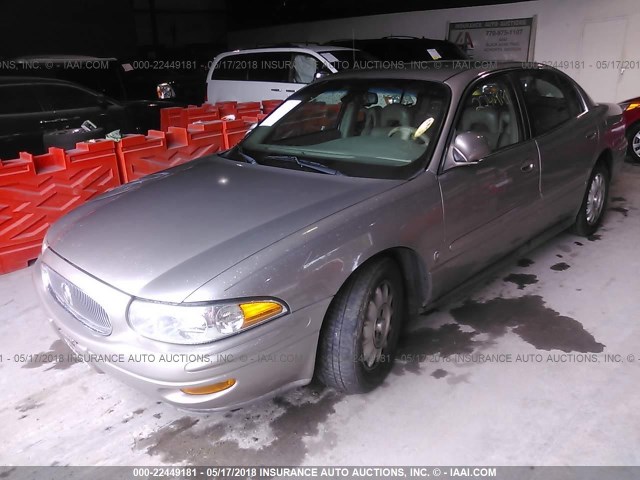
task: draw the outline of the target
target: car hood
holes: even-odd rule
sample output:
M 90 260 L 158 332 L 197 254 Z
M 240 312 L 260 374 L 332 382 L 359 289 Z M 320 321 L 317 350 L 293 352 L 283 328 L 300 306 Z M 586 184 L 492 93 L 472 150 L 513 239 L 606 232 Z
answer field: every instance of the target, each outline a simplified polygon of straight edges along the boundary
M 346 177 L 241 163 L 213 156 L 128 184 L 78 208 L 55 224 L 47 234 L 47 242 L 53 251 L 82 270 L 124 292 L 137 297 L 178 303 L 209 280 L 260 250 L 325 217 L 397 185 L 400 181 Z

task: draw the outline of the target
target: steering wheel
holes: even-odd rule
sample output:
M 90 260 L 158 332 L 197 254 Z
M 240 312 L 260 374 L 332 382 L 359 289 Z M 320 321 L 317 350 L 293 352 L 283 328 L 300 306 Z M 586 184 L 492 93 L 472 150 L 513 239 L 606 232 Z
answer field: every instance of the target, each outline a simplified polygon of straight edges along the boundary
M 420 141 L 423 145 L 428 145 L 430 140 L 424 133 L 416 137 L 414 135 L 418 129 L 413 127 L 407 126 L 398 126 L 391 129 L 388 134 L 388 137 L 391 137 L 398 133 L 402 140 L 411 140 Z

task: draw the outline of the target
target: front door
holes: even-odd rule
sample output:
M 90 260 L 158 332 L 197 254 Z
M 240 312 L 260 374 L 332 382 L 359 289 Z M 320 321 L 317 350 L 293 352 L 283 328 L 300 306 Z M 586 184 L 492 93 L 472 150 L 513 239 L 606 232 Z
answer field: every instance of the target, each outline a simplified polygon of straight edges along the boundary
M 531 217 L 540 198 L 539 182 L 540 178 L 540 165 L 538 152 L 535 142 L 526 136 L 521 113 L 509 76 L 502 74 L 480 80 L 468 91 L 459 108 L 452 144 L 457 134 L 471 132 L 484 138 L 491 152 L 477 163 L 469 164 L 454 161 L 451 145 L 447 152 L 447 160 L 439 177 L 445 220 L 445 243 L 438 262 L 440 281 L 443 290 L 451 288 L 524 243 L 531 235 L 534 223 Z

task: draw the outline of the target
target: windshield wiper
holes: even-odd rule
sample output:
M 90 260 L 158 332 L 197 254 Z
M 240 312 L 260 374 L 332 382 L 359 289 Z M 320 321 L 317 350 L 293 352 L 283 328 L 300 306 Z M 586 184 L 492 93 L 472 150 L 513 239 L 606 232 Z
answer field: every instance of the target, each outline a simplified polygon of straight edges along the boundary
M 252 164 L 257 164 L 258 162 L 252 157 L 244 153 L 240 144 L 238 144 L 232 149 L 228 151 L 223 154 L 224 158 L 231 158 L 230 155 L 233 152 L 237 153 L 242 159 L 244 161 L 247 163 Z
M 342 173 L 335 169 L 329 167 L 321 163 L 302 159 L 300 159 L 296 156 L 292 155 L 269 155 L 263 158 L 266 160 L 272 160 L 284 162 L 294 163 L 303 168 L 307 168 L 312 170 L 331 175 L 342 175 Z

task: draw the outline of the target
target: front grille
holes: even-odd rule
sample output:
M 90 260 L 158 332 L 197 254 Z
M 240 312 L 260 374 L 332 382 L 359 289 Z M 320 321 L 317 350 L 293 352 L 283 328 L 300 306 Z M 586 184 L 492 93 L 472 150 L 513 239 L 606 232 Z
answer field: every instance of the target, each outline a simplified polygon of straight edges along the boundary
M 113 329 L 107 313 L 98 303 L 86 294 L 79 288 L 56 272 L 43 265 L 42 267 L 45 274 L 48 278 L 48 289 L 50 293 L 60 305 L 84 325 L 95 332 L 102 335 L 109 335 Z

